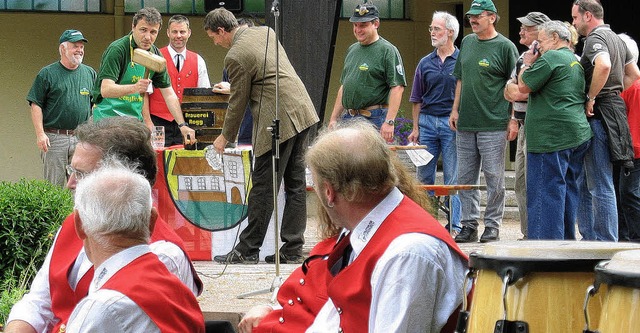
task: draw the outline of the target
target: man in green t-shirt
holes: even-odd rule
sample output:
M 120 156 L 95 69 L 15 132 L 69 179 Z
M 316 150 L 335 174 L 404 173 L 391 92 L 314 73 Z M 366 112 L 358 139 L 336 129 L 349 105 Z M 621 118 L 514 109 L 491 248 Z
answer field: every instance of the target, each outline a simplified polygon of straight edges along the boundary
M 329 127 L 335 126 L 339 118 L 346 119 L 357 117 L 365 118 L 379 128 L 383 138 L 388 142 L 393 141 L 395 118 L 399 109 L 406 81 L 402 60 L 397 48 L 378 34 L 378 30 L 380 23 L 376 6 L 370 3 L 357 5 L 350 20 L 353 24 L 353 31 L 357 41 L 348 48 L 341 77 L 341 83 L 330 119 Z
M 44 164 L 44 177 L 50 182 L 61 187 L 65 186 L 67 179 L 66 166 L 70 163 L 77 140 L 74 135 L 74 131 L 78 125 L 88 120 L 91 113 L 91 92 L 96 76 L 94 69 L 82 63 L 84 54 L 84 43 L 88 41 L 79 30 L 65 30 L 59 40 L 59 48 L 60 60 L 41 69 L 36 77 L 27 97 L 30 106 L 32 122 L 35 130 L 37 146 L 40 150 Z
M 511 41 L 496 31 L 495 26 L 499 18 L 496 7 L 491 0 L 476 0 L 471 3 L 471 9 L 465 14 L 474 32 L 463 39 L 453 74 L 458 79 L 452 110 L 449 121 L 451 129 L 457 131 L 456 137 L 458 166 L 458 184 L 478 184 L 480 177 L 480 169 L 484 174 L 487 186 L 487 202 L 484 218 L 485 227 L 480 242 L 499 241 L 499 229 L 503 216 L 505 195 L 504 180 L 506 139 L 513 140 L 517 134 L 517 123 L 510 120 L 509 103 L 503 98 L 503 90 L 517 59 L 517 49 Z M 477 241 L 478 237 L 478 229 L 480 215 L 479 190 L 460 192 L 462 230 L 454 240 L 461 243 Z
M 525 129 L 527 140 L 527 181 L 528 239 L 575 239 L 575 226 L 579 200 L 578 179 L 583 170 L 583 161 L 591 142 L 592 132 L 585 113 L 585 79 L 582 67 L 569 47 L 571 40 L 571 32 L 561 21 L 551 21 L 539 26 L 539 51 L 527 51 L 523 57 L 523 65 L 519 73 L 518 87 L 520 92 L 529 94 Z
M 161 56 L 157 47 L 153 45 L 159 32 L 162 22 L 160 13 L 154 7 L 146 7 L 141 9 L 134 15 L 131 32 L 110 44 L 103 54 L 94 90 L 95 101 L 96 105 L 94 109 L 93 120 L 97 122 L 104 118 L 116 116 L 127 116 L 134 117 L 144 122 L 151 130 L 153 125 L 147 108 L 143 109 L 143 102 L 148 104 L 148 96 L 144 93 L 148 92 L 150 83 L 161 92 L 170 112 L 177 123 L 183 136 L 185 144 L 195 143 L 195 131 L 187 126 L 180 107 L 180 101 L 172 88 L 169 76 L 166 70 L 162 72 L 151 72 L 148 79 L 144 78 L 145 67 L 132 62 L 133 49 L 140 48 Z

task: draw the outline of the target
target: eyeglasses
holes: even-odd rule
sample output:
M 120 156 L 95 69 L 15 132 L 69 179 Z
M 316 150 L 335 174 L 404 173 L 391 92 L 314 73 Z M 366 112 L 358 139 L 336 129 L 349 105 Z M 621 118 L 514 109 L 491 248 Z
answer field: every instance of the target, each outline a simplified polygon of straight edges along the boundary
M 468 14 L 467 16 L 466 14 L 466 19 L 469 20 L 474 19 L 478 19 L 482 17 L 487 17 L 491 15 L 492 14 L 480 14 L 474 15 Z
M 428 30 L 431 34 L 431 32 L 435 32 L 437 33 L 441 31 L 445 30 L 445 29 L 438 27 L 429 27 Z
M 66 168 L 66 169 L 67 174 L 70 178 L 73 174 L 78 182 L 80 180 L 87 176 L 90 172 L 83 172 L 76 169 L 70 165 L 67 165 Z

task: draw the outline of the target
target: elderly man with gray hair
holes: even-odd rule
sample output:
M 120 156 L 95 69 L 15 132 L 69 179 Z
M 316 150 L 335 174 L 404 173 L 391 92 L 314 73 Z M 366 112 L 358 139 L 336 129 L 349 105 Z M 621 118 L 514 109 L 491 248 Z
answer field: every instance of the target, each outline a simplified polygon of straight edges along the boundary
M 158 214 L 156 208 L 152 206 L 151 186 L 145 177 L 119 163 L 107 161 L 106 166 L 88 175 L 76 188 L 75 229 L 96 272 L 87 296 L 81 300 L 72 312 L 66 327 L 68 332 L 163 332 L 167 331 L 186 332 L 204 332 L 204 318 L 194 294 L 152 253 L 148 243 Z
M 423 184 L 430 185 L 435 184 L 437 162 L 442 153 L 442 164 L 444 176 L 444 184 L 449 185 L 456 184 L 458 176 L 457 169 L 456 132 L 449 128 L 448 123 L 453 104 L 457 79 L 452 75 L 459 52 L 458 48 L 454 44 L 459 32 L 460 26 L 458 20 L 452 14 L 436 11 L 433 15 L 429 30 L 431 43 L 435 50 L 421 59 L 415 71 L 410 100 L 413 104 L 413 128 L 408 140 L 412 142 L 426 145 L 428 150 L 434 157 L 426 166 L 418 167 L 418 178 Z M 454 237 L 460 230 L 460 199 L 456 194 L 449 197 L 451 204 L 451 224 L 448 228 Z
M 585 82 L 583 69 L 570 49 L 571 34 L 568 28 L 560 21 L 551 21 L 540 26 L 538 35 L 539 47 L 538 52 L 532 48 L 524 54 L 522 67 L 520 71 L 518 85 L 520 92 L 530 94 L 525 125 L 527 140 L 527 189 L 528 239 L 575 239 L 575 224 L 579 197 L 577 180 L 583 168 L 583 160 L 591 141 L 592 133 L 584 111 L 585 94 L 584 90 Z
M 504 98 L 512 103 L 512 116 L 510 122 L 518 122 L 517 146 L 515 160 L 515 193 L 519 211 L 521 230 L 524 239 L 527 239 L 527 223 L 526 170 L 526 138 L 524 125 L 527 107 L 528 94 L 519 93 L 518 84 L 518 74 L 522 66 L 524 54 L 523 52 L 518 59 L 515 67 L 505 87 L 504 94 Z M 540 12 L 530 12 L 525 16 L 517 18 L 521 25 L 519 34 L 520 38 L 519 43 L 528 47 L 534 43 L 538 36 L 538 26 L 550 20 L 548 16 Z

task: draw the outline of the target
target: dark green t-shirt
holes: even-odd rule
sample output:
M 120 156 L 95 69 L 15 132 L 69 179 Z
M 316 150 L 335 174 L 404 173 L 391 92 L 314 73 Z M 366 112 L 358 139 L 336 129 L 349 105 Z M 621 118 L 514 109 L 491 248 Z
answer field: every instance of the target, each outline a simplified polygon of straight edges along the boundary
M 387 104 L 390 88 L 396 86 L 406 86 L 406 81 L 402 59 L 396 47 L 381 37 L 375 42 L 368 45 L 362 45 L 357 42 L 351 45 L 347 51 L 341 78 L 343 89 L 342 103 L 344 108 L 351 109 L 359 109 L 378 104 Z
M 509 102 L 503 98 L 503 90 L 515 65 L 518 54 L 515 45 L 501 34 L 489 40 L 479 40 L 476 34 L 471 34 L 464 37 L 461 44 L 460 51 L 453 73 L 456 78 L 462 82 L 462 87 L 460 96 L 458 129 L 464 131 L 500 131 L 506 129 L 510 114 L 508 110 Z
M 48 128 L 65 129 L 70 130 L 74 129 L 80 124 L 88 120 L 91 114 L 91 93 L 96 77 L 96 73 L 93 68 L 83 64 L 73 70 L 69 70 L 58 61 L 41 69 L 35 79 L 26 99 L 30 104 L 34 103 L 42 109 L 43 117 L 43 127 Z
M 527 144 L 527 151 L 531 153 L 548 153 L 576 147 L 592 138 L 592 133 L 586 117 L 584 108 L 585 96 L 584 90 L 585 84 L 584 70 L 575 56 L 567 47 L 556 50 L 549 50 L 533 63 L 531 67 L 525 70 L 520 78 L 532 91 L 529 96 L 525 128 Z

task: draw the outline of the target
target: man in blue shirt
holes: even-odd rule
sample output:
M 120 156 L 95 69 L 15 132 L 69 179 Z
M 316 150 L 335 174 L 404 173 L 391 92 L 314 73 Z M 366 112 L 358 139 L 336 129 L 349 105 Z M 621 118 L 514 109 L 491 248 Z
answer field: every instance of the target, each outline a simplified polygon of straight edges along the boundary
M 452 74 L 459 51 L 454 45 L 454 41 L 457 37 L 459 32 L 459 22 L 454 16 L 446 12 L 434 12 L 429 30 L 432 45 L 436 49 L 421 59 L 416 69 L 410 99 L 413 104 L 413 129 L 409 137 L 410 142 L 426 145 L 428 150 L 434 157 L 426 166 L 418 167 L 418 178 L 424 184 L 431 185 L 435 183 L 436 169 L 439 156 L 442 155 L 442 161 L 445 184 L 449 185 L 457 183 L 456 133 L 448 125 L 450 115 L 455 95 L 456 79 Z M 460 201 L 457 195 L 450 196 L 452 233 L 457 235 L 460 230 Z

